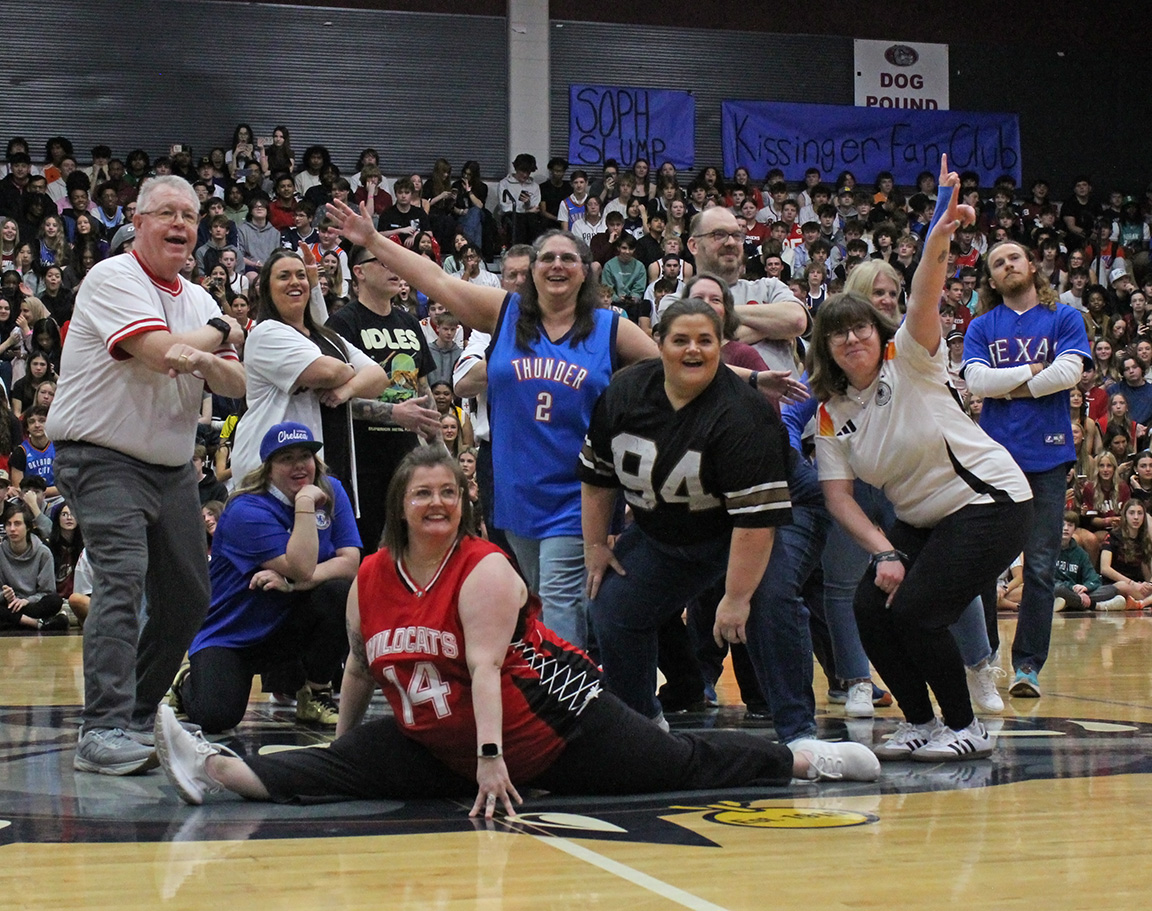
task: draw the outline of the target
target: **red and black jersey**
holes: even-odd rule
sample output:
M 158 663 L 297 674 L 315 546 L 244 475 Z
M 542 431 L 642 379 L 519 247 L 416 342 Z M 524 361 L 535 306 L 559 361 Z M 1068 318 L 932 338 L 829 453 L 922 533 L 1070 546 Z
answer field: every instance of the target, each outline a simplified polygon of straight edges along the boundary
M 386 549 L 364 559 L 357 576 L 361 629 L 369 665 L 405 734 L 426 747 L 447 766 L 470 779 L 475 774 L 477 745 L 470 676 L 465 659 L 465 636 L 458 612 L 459 590 L 475 566 L 486 556 L 501 552 L 497 546 L 472 536 L 461 539 L 427 588 L 419 591 Z M 546 770 L 560 755 L 587 702 L 600 694 L 600 671 L 586 655 L 541 624 L 539 598 L 529 594 L 501 670 L 504 757 L 512 780 L 528 780 Z
M 596 403 L 577 469 L 582 482 L 599 487 L 621 487 L 640 528 L 654 539 L 669 544 L 693 544 L 730 534 L 733 527 L 770 527 L 791 523 L 790 495 L 787 483 L 790 449 L 784 426 L 766 399 L 722 365 L 707 389 L 681 409 L 674 409 L 665 392 L 663 363 L 653 358 L 618 373 Z

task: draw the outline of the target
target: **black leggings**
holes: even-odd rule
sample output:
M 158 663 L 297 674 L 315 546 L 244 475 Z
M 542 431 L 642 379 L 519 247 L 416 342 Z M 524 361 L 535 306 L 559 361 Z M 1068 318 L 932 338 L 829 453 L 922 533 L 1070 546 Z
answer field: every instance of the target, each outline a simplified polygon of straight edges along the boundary
M 47 619 L 54 616 L 63 609 L 63 599 L 58 595 L 53 593 L 44 595 L 38 598 L 30 600 L 21 612 L 17 613 L 12 612 L 5 606 L 0 606 L 0 628 L 12 629 L 21 627 L 20 617 L 25 616 L 36 620 Z
M 336 579 L 322 583 L 314 589 L 295 596 L 287 619 L 272 635 L 258 644 L 244 648 L 207 647 L 190 656 L 191 671 L 181 686 L 179 696 L 189 719 L 212 734 L 237 726 L 246 712 L 253 678 L 256 674 L 290 663 L 302 668 L 304 678 L 318 683 L 332 681 L 347 653 L 348 645 L 344 620 L 351 579 Z
M 916 528 L 897 519 L 887 537 L 895 548 L 907 554 L 904 579 L 889 608 L 886 604 L 888 595 L 875 585 L 875 569 L 870 567 L 857 587 L 854 608 L 864 649 L 911 724 L 928 723 L 934 715 L 928 688 L 935 694 L 947 726 L 957 731 L 969 725 L 974 717 L 967 688 L 964 664 L 949 628 L 959 617 L 967 605 L 1021 553 L 1032 524 L 1032 502 L 965 506 L 930 529 Z
M 755 784 L 785 784 L 792 776 L 793 755 L 790 749 L 763 736 L 737 731 L 707 731 L 696 733 L 667 733 L 608 693 L 602 693 L 585 707 L 575 734 L 553 765 L 531 780 L 513 784 L 542 788 L 555 793 L 598 795 L 729 788 Z M 276 802 L 310 803 L 351 799 L 412 799 L 474 796 L 478 783 L 449 769 L 422 745 L 407 737 L 391 716 L 362 724 L 335 741 L 327 750 L 303 749 L 252 757 L 246 760 Z

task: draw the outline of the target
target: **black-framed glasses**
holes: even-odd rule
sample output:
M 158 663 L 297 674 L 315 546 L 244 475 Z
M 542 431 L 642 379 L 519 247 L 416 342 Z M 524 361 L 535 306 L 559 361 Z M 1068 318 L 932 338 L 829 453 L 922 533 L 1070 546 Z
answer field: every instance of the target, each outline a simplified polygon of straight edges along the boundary
M 872 337 L 876 328 L 873 322 L 863 321 L 847 328 L 827 333 L 826 337 L 832 347 L 839 347 L 846 344 L 850 333 L 859 341 L 864 341 Z

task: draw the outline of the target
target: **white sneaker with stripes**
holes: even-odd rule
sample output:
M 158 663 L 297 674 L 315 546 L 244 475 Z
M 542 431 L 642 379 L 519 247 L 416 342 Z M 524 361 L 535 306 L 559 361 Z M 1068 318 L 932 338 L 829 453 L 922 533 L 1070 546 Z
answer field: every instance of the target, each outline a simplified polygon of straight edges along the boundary
M 944 762 L 986 758 L 993 752 L 994 741 L 980 720 L 975 718 L 970 725 L 958 731 L 942 725 L 927 743 L 911 752 L 910 758 L 915 761 L 926 762 Z

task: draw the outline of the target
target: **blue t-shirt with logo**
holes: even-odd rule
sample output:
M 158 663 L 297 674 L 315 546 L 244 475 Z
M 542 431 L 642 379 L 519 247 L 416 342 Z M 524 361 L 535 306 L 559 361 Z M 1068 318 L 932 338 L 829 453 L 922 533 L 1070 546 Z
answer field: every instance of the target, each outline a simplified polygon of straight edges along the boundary
M 205 621 L 189 649 L 189 655 L 208 647 L 243 648 L 260 643 L 277 630 L 287 617 L 295 601 L 308 593 L 250 590 L 249 583 L 262 564 L 286 552 L 295 520 L 294 505 L 276 490 L 263 493 L 242 495 L 230 501 L 220 518 L 213 538 L 210 568 L 211 602 Z M 329 478 L 334 494 L 332 503 L 316 510 L 318 534 L 318 564 L 333 558 L 339 548 L 362 546 L 349 498 L 337 479 Z

